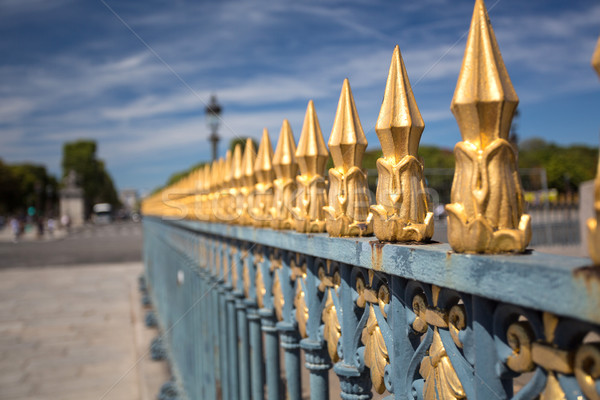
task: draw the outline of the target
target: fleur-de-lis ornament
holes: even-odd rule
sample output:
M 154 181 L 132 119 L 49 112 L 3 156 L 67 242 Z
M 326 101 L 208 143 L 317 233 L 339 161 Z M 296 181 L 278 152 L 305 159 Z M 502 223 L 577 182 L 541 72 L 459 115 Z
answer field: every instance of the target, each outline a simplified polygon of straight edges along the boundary
M 328 206 L 324 208 L 328 215 L 326 228 L 330 236 L 364 236 L 372 233 L 372 215 L 369 211 L 369 196 L 366 171 L 361 168 L 363 155 L 367 146 L 367 141 L 363 131 L 354 101 L 348 79 L 344 79 L 343 85 L 331 134 L 328 144 L 333 158 L 334 167 L 329 170 L 330 185 L 328 199 Z
M 448 241 L 455 252 L 484 253 L 523 252 L 531 239 L 531 217 L 523 212 L 524 204 L 522 189 L 517 164 L 517 151 L 507 140 L 514 112 L 518 103 L 518 98 L 503 62 L 483 0 L 476 0 L 462 66 L 451 107 L 459 126 L 463 140 L 455 146 L 456 168 L 451 193 L 451 203 L 445 207 L 448 213 Z
M 249 137 L 246 141 L 245 148 L 241 164 L 242 173 L 240 189 L 239 190 L 241 199 L 237 206 L 241 207 L 240 214 L 239 223 L 243 225 L 251 225 L 253 221 L 250 216 L 249 212 L 253 207 L 252 203 L 253 199 L 252 193 L 253 193 L 256 180 L 254 169 L 256 158 L 256 152 L 253 140 Z
M 308 104 L 301 134 L 295 156 L 299 165 L 300 175 L 296 177 L 298 192 L 295 203 L 294 216 L 296 220 L 295 229 L 299 232 L 325 232 L 325 213 L 322 208 L 327 204 L 326 182 L 323 176 L 329 153 L 324 141 L 313 101 L 311 99 Z
M 369 312 L 367 322 L 362 332 L 361 341 L 365 345 L 364 358 L 365 365 L 369 367 L 374 388 L 380 394 L 385 391 L 385 385 L 384 380 L 385 372 L 385 368 L 389 363 L 389 357 L 388 350 L 383 337 L 376 314 L 375 307 L 378 308 L 383 318 L 387 318 L 387 314 L 385 310 L 386 305 L 390 303 L 390 294 L 389 289 L 386 284 L 381 284 L 377 291 L 372 287 L 374 279 L 374 271 L 368 270 L 369 281 L 368 285 L 362 276 L 358 277 L 356 283 L 356 289 L 359 296 L 356 302 L 358 307 L 365 308 L 365 312 Z
M 271 211 L 273 204 L 273 182 L 275 175 L 272 163 L 273 153 L 271 142 L 269 138 L 268 130 L 264 128 L 262 137 L 255 162 L 254 168 L 256 179 L 255 189 L 251 201 L 251 208 L 249 213 L 255 227 L 265 227 L 270 226 L 271 220 Z
M 337 351 L 338 347 L 338 343 L 341 336 L 341 326 L 337 315 L 337 311 L 333 296 L 337 296 L 337 291 L 341 282 L 340 272 L 336 270 L 331 276 L 327 274 L 324 267 L 320 267 L 318 271 L 318 275 L 320 282 L 318 287 L 319 291 L 324 292 L 326 297 L 326 301 L 322 313 L 322 320 L 324 324 L 323 336 L 327 344 L 327 349 L 332 362 L 335 363 L 339 361 L 339 356 Z
M 599 161 L 594 186 L 594 206 L 595 216 L 587 220 L 587 224 L 589 233 L 588 243 L 588 247 L 591 259 L 595 265 L 600 265 L 600 230 L 599 226 L 600 216 L 600 159 Z M 599 37 L 592 59 L 592 65 L 600 78 L 600 39 Z
M 419 143 L 424 127 L 424 123 L 416 103 L 400 51 L 397 45 L 393 53 L 385 90 L 384 98 L 376 125 L 376 131 L 382 146 L 383 156 L 376 161 L 379 175 L 376 196 L 377 205 L 370 207 L 374 214 L 374 232 L 379 240 L 392 241 L 427 241 L 433 236 L 433 214 L 430 209 L 423 176 L 423 165 L 417 157 Z
M 274 156 L 272 161 L 276 176 L 276 178 L 273 183 L 274 189 L 274 196 L 273 207 L 271 212 L 272 216 L 271 227 L 275 229 L 294 229 L 294 220 L 292 212 L 294 205 L 294 196 L 296 189 L 296 177 L 298 173 L 298 165 L 295 158 L 296 147 L 292 131 L 287 118 L 283 122 Z

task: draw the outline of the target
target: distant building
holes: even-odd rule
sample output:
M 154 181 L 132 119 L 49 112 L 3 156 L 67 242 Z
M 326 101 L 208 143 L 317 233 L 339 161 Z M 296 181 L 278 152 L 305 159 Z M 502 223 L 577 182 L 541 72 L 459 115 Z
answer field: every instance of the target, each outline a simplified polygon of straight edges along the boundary
M 119 199 L 122 204 L 124 211 L 131 213 L 138 210 L 139 198 L 138 193 L 136 189 L 124 189 L 119 192 Z
M 67 176 L 63 180 L 63 187 L 60 191 L 60 199 L 59 206 L 61 219 L 65 215 L 67 216 L 71 226 L 79 226 L 83 225 L 85 218 L 84 196 L 83 189 L 77 186 L 77 176 L 75 172 L 71 170 Z

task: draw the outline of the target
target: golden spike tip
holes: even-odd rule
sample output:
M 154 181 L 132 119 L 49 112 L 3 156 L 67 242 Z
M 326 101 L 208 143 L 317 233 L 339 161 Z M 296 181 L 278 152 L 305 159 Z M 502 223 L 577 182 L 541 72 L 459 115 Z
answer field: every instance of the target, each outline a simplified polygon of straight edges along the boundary
M 267 128 L 264 128 L 256 159 L 254 168 L 258 182 L 263 183 L 270 183 L 274 178 L 274 172 L 272 163 L 273 155 L 273 151 Z
M 353 166 L 358 165 L 362 165 L 362 158 L 367 145 L 367 141 L 362 128 L 348 79 L 346 78 L 343 83 L 335 118 L 330 138 L 328 143 L 335 166 L 348 170 Z
M 238 187 L 244 174 L 242 166 L 242 146 L 239 142 L 234 149 L 232 160 L 231 181 L 234 187 Z
M 233 164 L 232 166 L 233 159 L 231 150 L 227 150 L 225 158 L 221 167 L 221 173 L 223 182 L 222 187 L 227 188 L 231 185 L 233 176 Z
M 273 160 L 273 165 L 278 179 L 279 178 L 285 178 L 294 179 L 298 172 L 298 166 L 295 157 L 296 147 L 295 142 L 289 121 L 286 118 L 283 122 Z
M 462 65 L 457 84 L 451 105 L 451 109 L 458 123 L 464 141 L 469 142 L 481 149 L 485 148 L 495 139 L 500 138 L 507 139 L 509 132 L 513 115 L 519 100 L 504 64 L 486 8 L 483 0 L 476 0 Z
M 376 131 L 381 144 L 384 157 L 398 162 L 406 155 L 417 156 L 420 139 L 425 126 L 416 102 L 414 96 L 400 51 L 397 44 L 394 49 L 388 75 L 383 101 L 376 124 Z
M 296 152 L 296 158 L 298 162 L 301 174 L 310 176 L 323 175 L 329 154 L 322 134 L 318 118 L 315 109 L 313 100 L 310 100 L 308 104 L 303 125 L 301 134 Z
M 254 166 L 256 161 L 256 151 L 253 140 L 249 137 L 246 141 L 244 153 L 242 161 L 242 165 L 243 175 L 246 181 L 245 185 L 250 186 L 254 184 L 255 178 Z

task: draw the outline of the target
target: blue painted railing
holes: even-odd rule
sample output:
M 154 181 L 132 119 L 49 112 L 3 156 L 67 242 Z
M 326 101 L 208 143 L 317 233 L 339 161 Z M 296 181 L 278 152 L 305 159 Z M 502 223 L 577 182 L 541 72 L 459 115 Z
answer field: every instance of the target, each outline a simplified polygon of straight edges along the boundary
M 587 258 L 552 256 L 533 251 L 522 255 L 469 255 L 453 253 L 447 244 L 406 245 L 384 244 L 372 238 L 332 238 L 324 234 L 310 234 L 185 220 L 171 221 L 155 217 L 144 218 L 144 254 L 147 285 L 176 379 L 189 399 L 300 399 L 304 391 L 313 399 L 329 399 L 329 379 L 339 379 L 342 399 L 369 399 L 375 391 L 396 399 L 471 399 L 598 398 L 600 386 L 600 274 Z M 304 369 L 308 371 L 309 379 L 301 378 Z

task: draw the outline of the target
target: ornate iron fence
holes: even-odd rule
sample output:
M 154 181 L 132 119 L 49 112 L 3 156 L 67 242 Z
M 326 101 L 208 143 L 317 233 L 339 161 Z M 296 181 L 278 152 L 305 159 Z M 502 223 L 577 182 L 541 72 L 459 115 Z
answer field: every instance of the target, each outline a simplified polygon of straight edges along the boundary
M 376 130 L 382 145 L 375 204 L 370 204 L 366 172 L 360 168 L 366 144 L 348 81 L 344 82 L 328 146 L 335 165 L 324 178 L 328 154 L 312 100 L 309 104 L 297 150 L 289 123 L 284 121 L 274 155 L 266 130 L 256 154 L 251 139 L 243 152 L 240 145 L 224 159 L 196 171 L 182 181 L 143 201 L 145 287 L 157 313 L 150 318 L 163 332 L 154 352 L 171 360 L 176 381 L 190 399 L 300 399 L 303 387 L 309 386 L 311 399 L 327 399 L 331 369 L 339 380 L 342 399 L 369 399 L 375 392 L 396 399 L 599 399 L 600 391 L 600 266 L 600 236 L 597 232 L 600 198 L 596 202 L 596 218 L 588 220 L 591 259 L 551 256 L 526 249 L 531 239 L 531 217 L 524 213 L 522 189 L 516 165 L 516 150 L 506 139 L 518 99 L 506 71 L 482 0 L 476 2 L 464 60 L 452 106 L 464 139 L 455 147 L 456 167 L 448 212 L 448 244 L 431 242 L 435 222 L 417 151 L 424 125 L 413 96 L 399 48 L 395 48 Z M 592 62 L 600 74 L 600 41 Z M 302 382 L 302 362 L 310 377 Z M 595 192 L 600 197 L 600 175 Z

